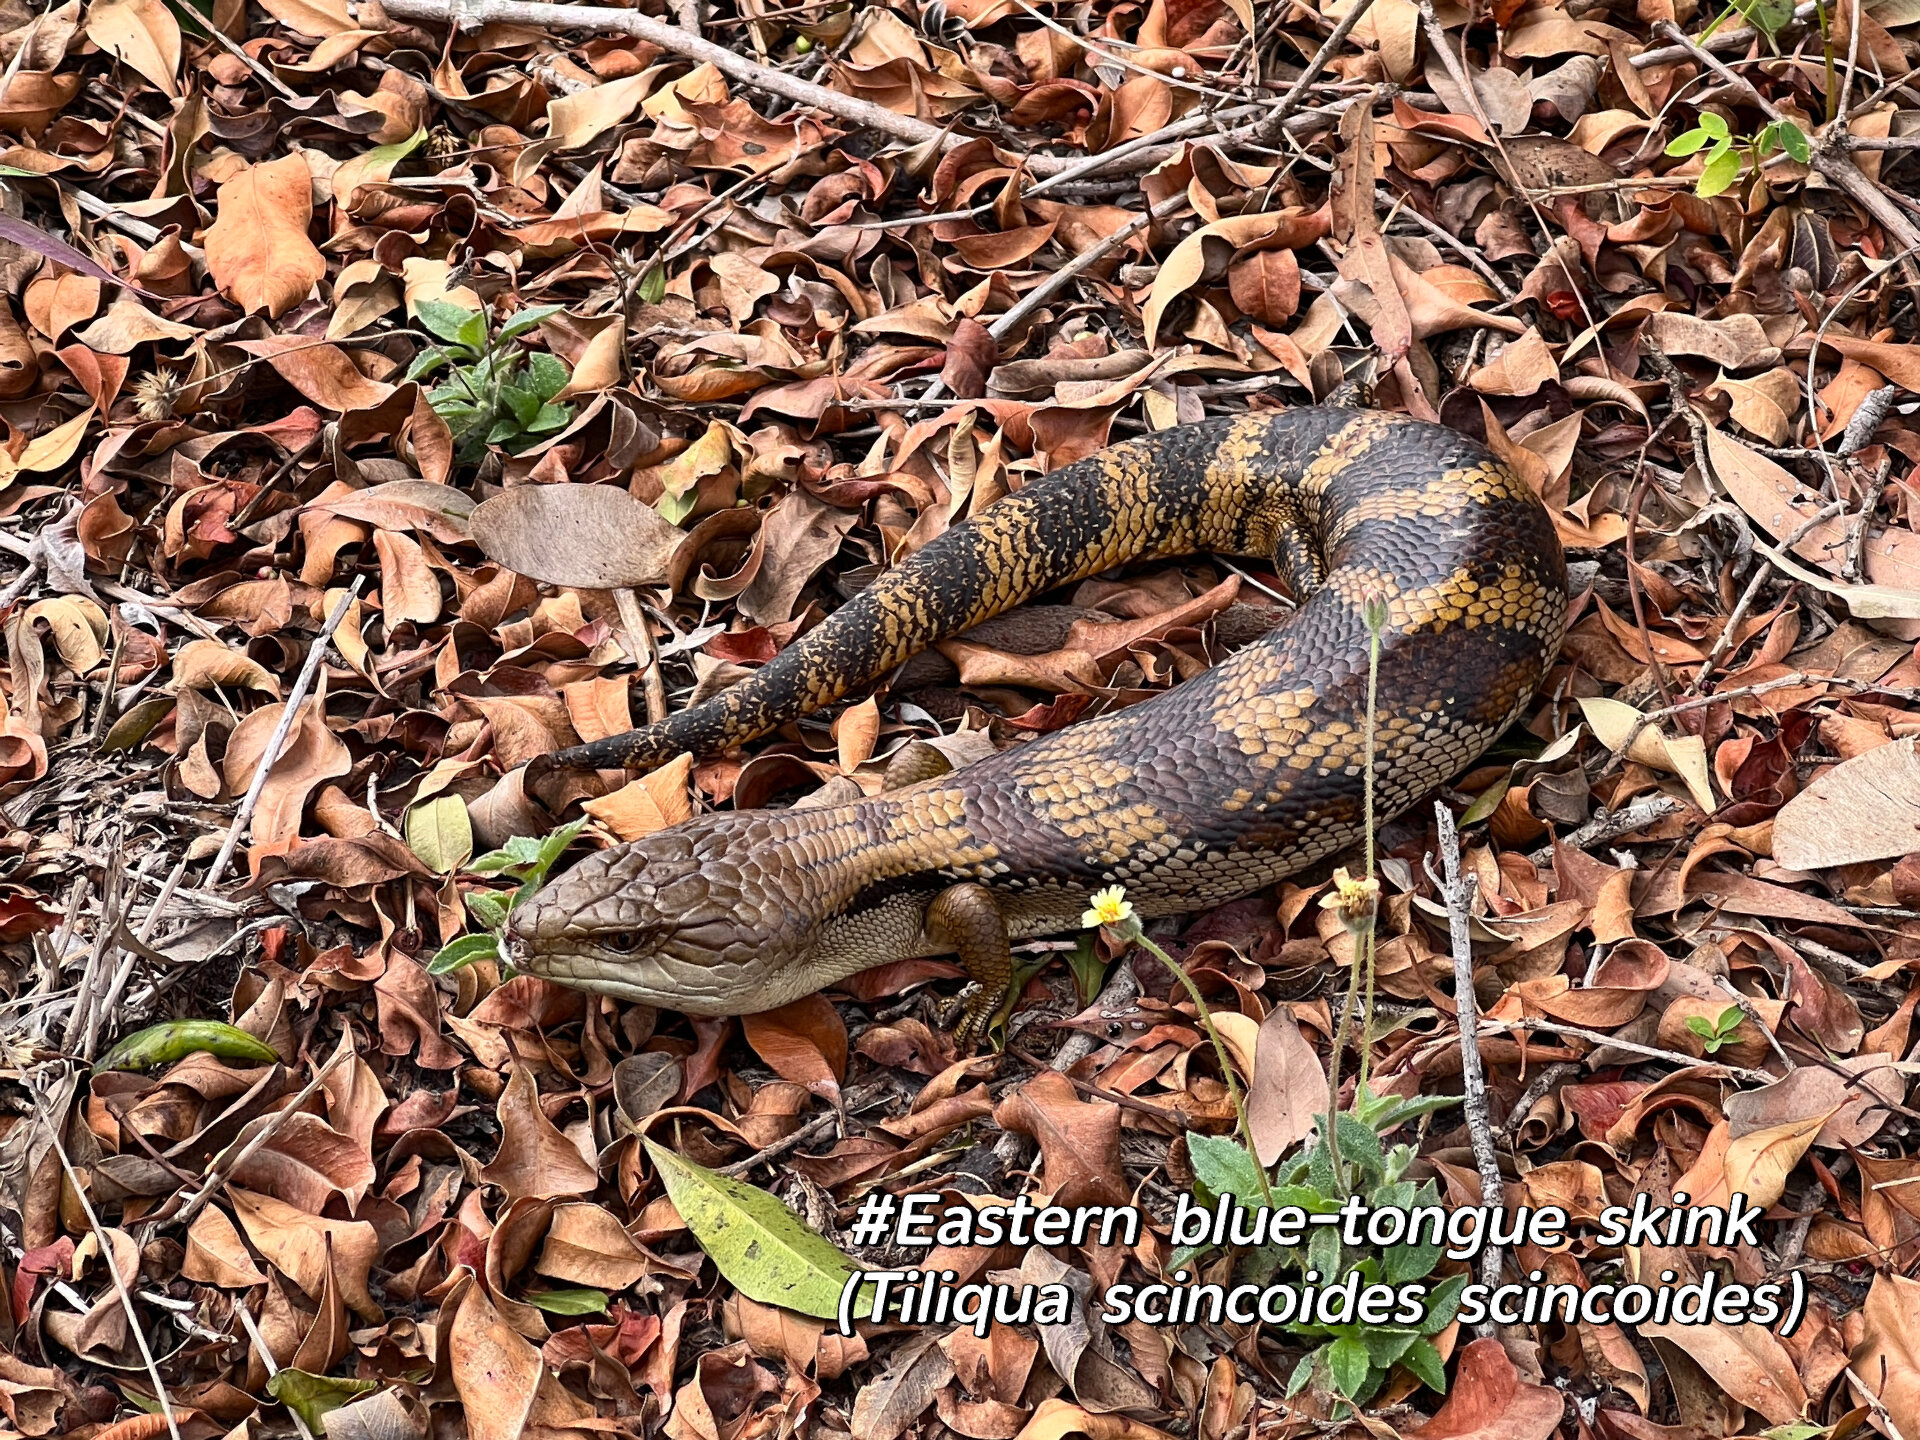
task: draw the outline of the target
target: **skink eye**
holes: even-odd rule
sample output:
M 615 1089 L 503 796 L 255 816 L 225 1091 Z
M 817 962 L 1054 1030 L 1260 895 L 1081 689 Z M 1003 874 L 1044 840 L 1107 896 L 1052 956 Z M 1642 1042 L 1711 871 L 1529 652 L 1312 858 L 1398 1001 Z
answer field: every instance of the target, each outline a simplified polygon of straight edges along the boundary
M 631 954 L 640 947 L 641 937 L 636 931 L 623 930 L 618 932 L 613 932 L 603 937 L 603 943 L 606 948 L 622 953 Z

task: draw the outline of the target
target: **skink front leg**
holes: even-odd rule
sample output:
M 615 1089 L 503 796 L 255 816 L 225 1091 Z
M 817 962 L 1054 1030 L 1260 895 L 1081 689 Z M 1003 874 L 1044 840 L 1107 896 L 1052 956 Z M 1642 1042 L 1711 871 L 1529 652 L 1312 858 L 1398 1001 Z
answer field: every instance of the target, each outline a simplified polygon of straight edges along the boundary
M 996 899 L 986 887 L 975 883 L 954 884 L 934 898 L 926 913 L 923 925 L 929 939 L 943 950 L 953 951 L 977 987 L 967 1001 L 955 1036 L 963 1051 L 1010 1015 L 1015 999 L 1012 988 L 1012 962 L 1006 922 Z

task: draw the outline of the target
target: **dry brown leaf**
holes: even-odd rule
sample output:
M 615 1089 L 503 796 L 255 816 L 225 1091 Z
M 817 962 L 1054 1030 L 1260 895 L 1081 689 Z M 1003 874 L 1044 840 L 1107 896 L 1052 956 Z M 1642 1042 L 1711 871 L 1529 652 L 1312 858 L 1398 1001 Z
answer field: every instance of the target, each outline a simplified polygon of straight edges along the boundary
M 1920 851 L 1920 738 L 1909 738 L 1876 747 L 1826 771 L 1787 803 L 1774 820 L 1772 843 L 1774 857 L 1794 870 L 1814 870 L 1897 857 Z
M 515 1063 L 498 1105 L 501 1140 L 494 1160 L 480 1172 L 485 1183 L 500 1186 L 510 1200 L 592 1194 L 599 1186 L 598 1174 L 573 1141 L 561 1133 L 543 1111 L 530 1068 Z
M 220 185 L 216 199 L 216 218 L 205 234 L 207 264 L 222 292 L 247 311 L 264 309 L 270 318 L 276 318 L 303 300 L 326 273 L 325 261 L 306 233 L 312 218 L 311 176 L 305 161 L 296 154 L 283 159 L 255 164 Z
M 473 509 L 470 522 L 473 541 L 492 559 L 516 573 L 551 584 L 590 589 L 609 589 L 659 585 L 667 578 L 670 559 L 686 534 L 666 521 L 656 510 L 616 486 L 564 484 L 514 486 Z

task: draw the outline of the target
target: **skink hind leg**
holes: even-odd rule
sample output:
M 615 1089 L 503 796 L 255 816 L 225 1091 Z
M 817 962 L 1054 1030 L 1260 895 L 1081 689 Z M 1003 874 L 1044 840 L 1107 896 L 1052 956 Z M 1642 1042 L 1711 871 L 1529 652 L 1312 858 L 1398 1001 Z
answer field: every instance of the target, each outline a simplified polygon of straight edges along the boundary
M 987 888 L 976 883 L 955 884 L 939 894 L 929 905 L 923 924 L 929 939 L 944 950 L 951 950 L 977 985 L 967 1001 L 955 1036 L 964 1051 L 1009 1017 L 1014 1004 L 1012 959 L 1006 922 L 996 899 Z

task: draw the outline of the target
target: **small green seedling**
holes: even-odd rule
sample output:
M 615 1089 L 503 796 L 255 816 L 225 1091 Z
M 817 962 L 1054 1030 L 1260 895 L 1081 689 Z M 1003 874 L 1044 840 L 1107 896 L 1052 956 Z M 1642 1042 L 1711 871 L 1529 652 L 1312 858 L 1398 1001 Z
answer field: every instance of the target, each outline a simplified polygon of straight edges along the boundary
M 1700 112 L 1695 128 L 1676 137 L 1666 148 L 1667 156 L 1686 157 L 1707 150 L 1706 160 L 1695 187 L 1696 194 L 1707 199 L 1727 191 L 1738 179 L 1742 165 L 1742 148 L 1750 151 L 1756 167 L 1774 153 L 1782 151 L 1798 163 L 1808 163 L 1812 151 L 1809 139 L 1796 123 L 1784 120 L 1771 122 L 1747 142 L 1733 135 L 1725 119 L 1711 111 Z
M 1698 1015 L 1686 1016 L 1686 1029 L 1701 1039 L 1704 1051 L 1711 1055 L 1732 1042 L 1744 1018 L 1744 1012 L 1739 1005 L 1730 1005 L 1714 1021 Z
M 519 883 L 511 892 L 477 891 L 464 897 L 468 912 L 484 927 L 480 932 L 460 936 L 439 950 L 426 965 L 430 975 L 448 974 L 483 960 L 503 959 L 502 937 L 508 918 L 517 907 L 539 889 L 551 868 L 588 824 L 584 818 L 557 829 L 545 837 L 515 836 L 502 848 L 478 857 L 465 868 L 481 875 L 502 875 Z
M 1383 1146 L 1380 1135 L 1405 1121 L 1459 1102 L 1455 1097 L 1400 1098 L 1374 1095 L 1362 1084 L 1350 1110 L 1336 1115 L 1340 1171 L 1323 1136 L 1298 1158 L 1283 1163 L 1268 1181 L 1246 1148 L 1224 1137 L 1188 1136 L 1197 1197 L 1207 1204 L 1229 1193 L 1244 1206 L 1298 1207 L 1309 1215 L 1338 1213 L 1347 1194 L 1361 1194 L 1373 1210 L 1438 1205 L 1439 1197 L 1433 1180 L 1418 1184 L 1402 1177 L 1416 1156 L 1410 1145 Z M 1312 1347 L 1292 1372 L 1287 1394 L 1295 1395 L 1312 1383 L 1357 1407 L 1372 1399 L 1397 1364 L 1436 1392 L 1445 1393 L 1447 1376 L 1432 1338 L 1452 1322 L 1467 1275 L 1450 1276 L 1429 1288 L 1426 1320 L 1414 1326 L 1367 1325 L 1355 1320 L 1332 1325 L 1298 1318 L 1275 1327 Z M 1306 1246 L 1268 1244 L 1246 1250 L 1237 1258 L 1237 1271 L 1248 1281 L 1264 1285 L 1283 1270 L 1314 1271 L 1320 1283 L 1335 1284 L 1356 1270 L 1365 1284 L 1401 1285 L 1428 1279 L 1442 1258 L 1443 1247 L 1432 1243 L 1346 1247 L 1334 1226 L 1315 1226 Z M 1175 1252 L 1170 1269 L 1189 1267 L 1205 1248 L 1187 1247 Z
M 573 406 L 553 400 L 569 381 L 567 365 L 547 352 L 530 352 L 514 342 L 564 307 L 553 305 L 524 308 L 491 333 L 487 314 L 444 301 L 428 300 L 417 305 L 418 322 L 444 344 L 425 349 L 406 373 L 407 380 L 420 380 L 446 367 L 448 379 L 428 393 L 429 402 L 447 424 L 457 446 L 456 460 L 476 464 L 493 444 L 515 451 L 564 428 L 573 419 Z

